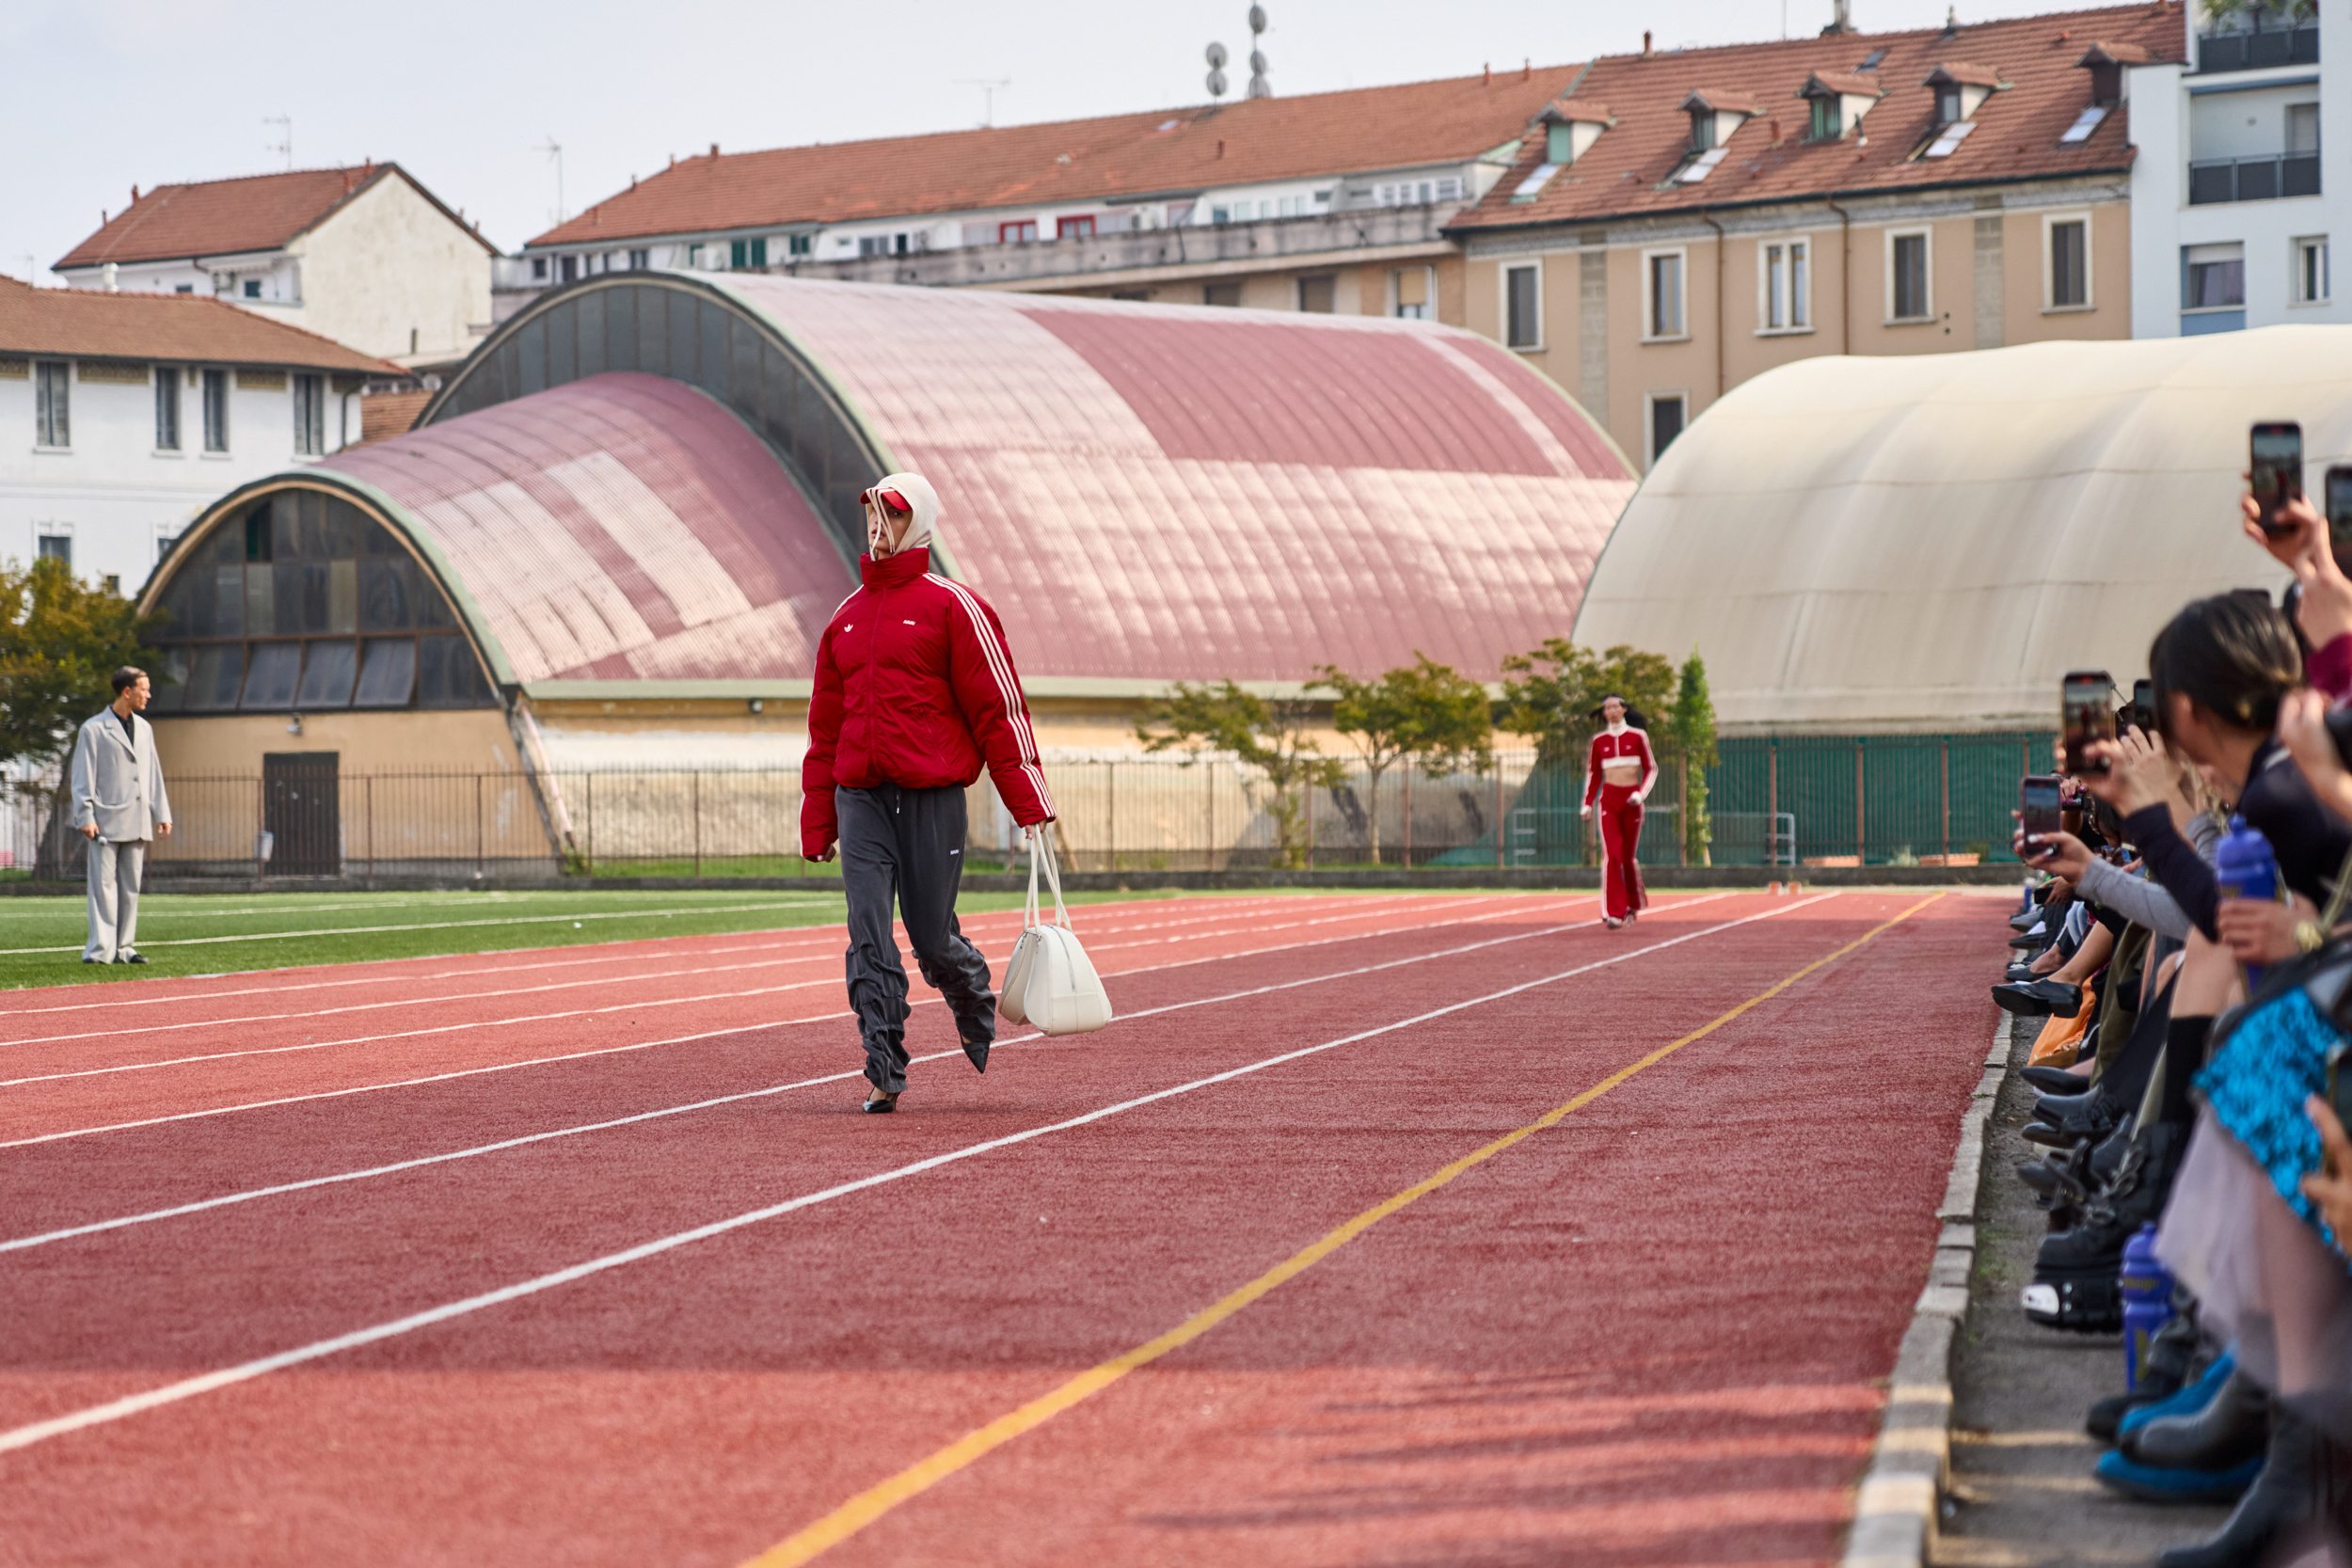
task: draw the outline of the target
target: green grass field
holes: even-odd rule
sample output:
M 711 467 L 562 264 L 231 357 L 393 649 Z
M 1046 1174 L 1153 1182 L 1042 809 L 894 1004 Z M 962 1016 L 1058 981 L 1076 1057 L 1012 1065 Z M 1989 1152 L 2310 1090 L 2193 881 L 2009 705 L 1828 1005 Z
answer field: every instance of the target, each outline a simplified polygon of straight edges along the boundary
M 137 947 L 151 960 L 144 966 L 82 964 L 85 906 L 81 895 L 0 898 L 0 989 L 196 974 L 837 924 L 845 911 L 837 883 L 812 879 L 809 891 L 472 893 L 153 895 L 141 899 Z M 966 913 L 1019 907 L 1021 895 L 966 893 L 959 904 Z M 1072 904 L 1177 895 L 1173 894 L 1072 894 Z

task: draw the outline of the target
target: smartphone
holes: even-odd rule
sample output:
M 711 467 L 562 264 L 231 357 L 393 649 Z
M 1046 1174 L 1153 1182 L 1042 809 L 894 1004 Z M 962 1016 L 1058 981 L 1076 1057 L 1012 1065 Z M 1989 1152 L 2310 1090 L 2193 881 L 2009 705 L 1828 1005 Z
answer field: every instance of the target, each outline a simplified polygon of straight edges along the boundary
M 2060 781 L 2056 775 L 2038 775 L 2025 777 L 2021 783 L 2019 832 L 2021 836 L 2020 858 L 2029 863 L 2037 857 L 2037 841 L 2053 836 L 2060 831 Z
M 2152 737 L 2158 732 L 2153 680 L 2144 678 L 2135 681 L 2129 709 L 2132 715 L 2131 723 Z
M 2094 741 L 2116 739 L 2115 713 L 2109 705 L 2114 687 L 2106 671 L 2074 671 L 2063 676 L 2061 688 L 2061 731 L 2065 771 L 2077 775 L 2106 772 L 2106 762 L 2090 757 L 2087 750 Z
M 2255 423 L 2251 428 L 2249 474 L 2251 493 L 2260 510 L 2258 521 L 2266 533 L 2280 533 L 2287 529 L 2282 514 L 2286 503 L 2302 496 L 2302 440 L 2299 423 L 2289 421 L 2267 421 Z
M 2340 567 L 2352 561 L 2352 465 L 2335 465 L 2327 469 L 2324 495 L 2332 552 Z

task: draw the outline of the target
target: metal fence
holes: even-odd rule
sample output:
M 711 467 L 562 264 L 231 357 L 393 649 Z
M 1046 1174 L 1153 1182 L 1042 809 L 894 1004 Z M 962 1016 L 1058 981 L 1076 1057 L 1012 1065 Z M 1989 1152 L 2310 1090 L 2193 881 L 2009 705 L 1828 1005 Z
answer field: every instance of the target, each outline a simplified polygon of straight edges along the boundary
M 795 770 L 680 769 L 532 774 L 442 771 L 304 773 L 297 756 L 263 775 L 172 777 L 175 832 L 150 855 L 162 875 L 288 878 L 528 875 L 831 876 L 799 858 L 800 779 Z M 1500 753 L 1493 771 L 1438 776 L 1393 766 L 1376 783 L 1357 768 L 1337 785 L 1278 799 L 1259 773 L 1228 758 L 1125 757 L 1047 761 L 1064 859 L 1075 870 L 1139 873 L 1278 865 L 1325 869 L 1373 866 L 1375 819 L 1381 865 L 1504 866 L 1590 864 L 1597 857 L 1591 824 L 1580 815 L 1582 771 L 1523 750 Z M 1922 863 L 2006 851 L 2018 777 L 2051 768 L 2050 735 L 1747 738 L 1720 742 L 1718 765 L 1705 770 L 1713 864 Z M 54 782 L 0 784 L 0 872 L 78 878 L 82 845 L 56 813 Z M 1653 866 L 1684 861 L 1683 818 L 1693 806 L 1682 767 L 1670 756 L 1647 813 L 1640 858 Z M 977 871 L 1015 865 L 1019 833 L 984 779 L 970 791 L 967 864 Z

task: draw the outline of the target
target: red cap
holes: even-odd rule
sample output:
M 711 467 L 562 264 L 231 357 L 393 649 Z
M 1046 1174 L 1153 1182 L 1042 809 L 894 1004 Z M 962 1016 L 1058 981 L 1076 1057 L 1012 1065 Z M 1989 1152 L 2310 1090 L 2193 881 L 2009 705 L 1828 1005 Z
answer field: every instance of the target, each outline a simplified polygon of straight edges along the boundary
M 892 510 L 899 513 L 912 514 L 912 506 L 899 492 L 894 489 L 872 488 L 861 493 L 861 503 L 878 499 Z

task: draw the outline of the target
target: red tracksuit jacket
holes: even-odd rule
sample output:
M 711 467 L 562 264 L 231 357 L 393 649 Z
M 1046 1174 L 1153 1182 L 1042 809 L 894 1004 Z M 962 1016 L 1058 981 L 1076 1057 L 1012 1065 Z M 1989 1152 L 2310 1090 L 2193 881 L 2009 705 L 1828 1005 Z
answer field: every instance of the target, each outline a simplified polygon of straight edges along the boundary
M 1643 774 L 1638 787 L 1646 791 L 1658 774 L 1658 765 L 1645 731 L 1629 726 L 1621 735 L 1612 736 L 1606 729 L 1596 735 L 1588 750 L 1588 774 L 1582 802 L 1589 807 L 1597 801 L 1604 779 L 1604 763 L 1634 760 L 1642 763 Z
M 862 587 L 840 606 L 819 642 L 809 716 L 809 744 L 803 767 L 804 852 L 815 857 L 838 836 L 834 787 L 866 788 L 891 782 L 908 789 L 970 785 L 986 765 L 1001 798 L 1018 823 L 1029 827 L 1056 816 L 1017 673 L 995 612 L 971 590 L 930 573 L 929 549 L 920 546 L 880 562 L 861 557 Z

